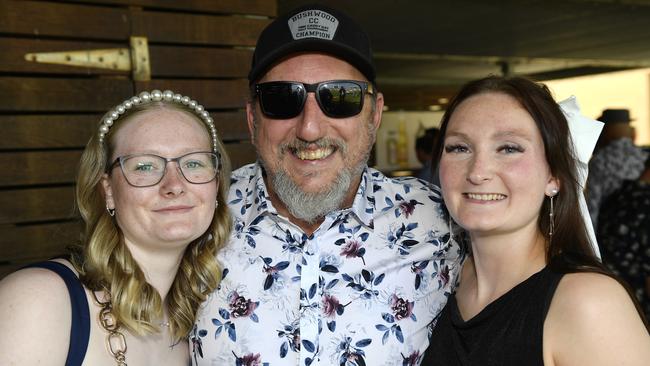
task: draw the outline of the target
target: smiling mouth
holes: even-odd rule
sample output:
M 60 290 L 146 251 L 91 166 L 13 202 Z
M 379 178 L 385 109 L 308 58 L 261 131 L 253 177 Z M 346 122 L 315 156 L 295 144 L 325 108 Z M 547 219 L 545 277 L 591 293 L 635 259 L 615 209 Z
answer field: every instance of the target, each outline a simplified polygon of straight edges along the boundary
M 321 160 L 326 158 L 333 154 L 337 150 L 333 147 L 329 146 L 327 147 L 322 147 L 314 149 L 291 149 L 293 155 L 300 159 L 304 161 L 308 161 Z
M 469 198 L 474 200 L 485 201 L 498 201 L 502 200 L 506 198 L 506 196 L 502 194 L 497 194 L 493 193 L 487 194 L 469 193 L 465 193 L 464 195 Z

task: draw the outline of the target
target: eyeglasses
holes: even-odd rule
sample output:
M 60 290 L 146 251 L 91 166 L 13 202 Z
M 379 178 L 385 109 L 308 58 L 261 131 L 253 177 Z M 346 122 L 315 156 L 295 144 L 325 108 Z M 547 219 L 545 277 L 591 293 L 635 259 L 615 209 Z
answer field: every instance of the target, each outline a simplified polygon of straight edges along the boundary
M 109 166 L 111 170 L 119 163 L 122 173 L 129 184 L 135 187 L 146 187 L 153 186 L 159 183 L 165 175 L 167 163 L 172 162 L 176 162 L 182 175 L 189 183 L 198 184 L 203 184 L 214 180 L 220 168 L 220 157 L 217 153 L 209 152 L 194 152 L 175 158 L 166 158 L 152 154 L 139 154 L 127 155 L 119 157 Z
M 325 115 L 332 118 L 345 118 L 355 116 L 362 111 L 365 94 L 374 95 L 373 85 L 367 82 L 350 80 L 333 80 L 312 84 L 291 81 L 275 81 L 256 84 L 254 92 L 259 98 L 262 113 L 268 118 L 277 119 L 288 119 L 298 116 L 302 111 L 309 92 L 314 92 L 318 104 Z

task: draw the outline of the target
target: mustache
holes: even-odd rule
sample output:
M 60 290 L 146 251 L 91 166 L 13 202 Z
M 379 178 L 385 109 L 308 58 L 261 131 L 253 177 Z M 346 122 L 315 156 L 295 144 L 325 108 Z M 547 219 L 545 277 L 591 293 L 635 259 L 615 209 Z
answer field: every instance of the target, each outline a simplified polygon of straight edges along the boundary
M 341 139 L 328 137 L 324 137 L 315 141 L 306 141 L 299 139 L 294 139 L 288 142 L 283 143 L 279 145 L 280 152 L 283 154 L 287 153 L 289 151 L 294 151 L 317 147 L 315 148 L 320 148 L 333 147 L 338 150 L 345 155 L 348 149 L 348 145 Z

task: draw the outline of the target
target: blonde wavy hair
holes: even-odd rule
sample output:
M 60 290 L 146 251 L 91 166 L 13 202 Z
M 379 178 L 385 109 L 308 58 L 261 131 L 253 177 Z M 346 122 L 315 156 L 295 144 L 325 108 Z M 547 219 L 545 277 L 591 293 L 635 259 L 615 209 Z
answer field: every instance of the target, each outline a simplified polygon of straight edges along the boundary
M 151 334 L 161 331 L 156 321 L 163 317 L 163 302 L 156 289 L 147 282 L 143 273 L 124 242 L 123 235 L 115 220 L 108 214 L 101 182 L 102 177 L 107 171 L 116 142 L 114 138 L 116 131 L 134 116 L 153 109 L 168 108 L 182 111 L 193 117 L 210 134 L 204 123 L 192 110 L 181 104 L 168 101 L 146 103 L 133 108 L 120 117 L 104 138 L 104 143 L 100 142 L 97 132 L 89 141 L 81 157 L 76 188 L 76 198 L 77 208 L 85 225 L 79 247 L 73 252 L 72 261 L 84 285 L 94 291 L 107 291 L 112 301 L 112 312 L 118 324 L 139 335 Z M 187 337 L 193 326 L 198 307 L 217 286 L 222 276 L 216 262 L 216 252 L 228 239 L 231 227 L 231 220 L 225 200 L 230 182 L 230 162 L 222 142 L 217 138 L 217 150 L 221 157 L 221 168 L 218 175 L 217 207 L 208 230 L 187 246 L 178 270 L 165 301 L 172 335 L 179 340 Z

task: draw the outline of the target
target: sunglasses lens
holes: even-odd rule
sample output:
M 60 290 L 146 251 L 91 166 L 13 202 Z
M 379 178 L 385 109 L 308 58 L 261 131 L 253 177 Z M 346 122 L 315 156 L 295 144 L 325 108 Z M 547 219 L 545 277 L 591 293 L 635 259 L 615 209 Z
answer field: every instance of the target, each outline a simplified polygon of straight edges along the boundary
M 336 118 L 344 118 L 353 116 L 360 113 L 363 105 L 364 92 L 361 85 L 353 82 L 343 81 L 336 81 L 321 84 L 317 91 L 321 107 L 324 113 L 328 116 Z
M 301 113 L 306 93 L 304 86 L 298 83 L 282 82 L 271 82 L 267 83 L 258 84 L 258 90 L 260 103 L 262 111 L 268 118 L 286 119 L 294 117 Z

